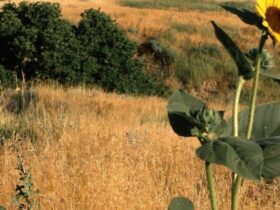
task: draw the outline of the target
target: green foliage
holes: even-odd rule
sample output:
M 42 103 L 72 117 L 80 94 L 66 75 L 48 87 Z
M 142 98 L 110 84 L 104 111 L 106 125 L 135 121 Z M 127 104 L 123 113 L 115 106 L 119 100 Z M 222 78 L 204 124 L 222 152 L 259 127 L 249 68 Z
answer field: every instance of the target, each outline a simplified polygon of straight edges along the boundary
M 168 115 L 170 123 L 173 129 L 178 135 L 187 137 L 188 136 L 193 136 L 192 132 L 191 131 L 197 124 L 193 119 L 192 115 L 191 117 L 191 112 L 199 111 L 205 104 L 201 101 L 190 95 L 186 93 L 182 90 L 177 90 L 177 91 L 173 93 L 170 97 L 168 101 Z
M 266 77 L 272 79 L 278 83 L 279 83 L 280 79 L 280 75 L 278 74 L 276 74 L 272 72 L 261 70 L 260 73 L 261 75 Z
M 263 167 L 262 176 L 266 178 L 274 178 L 280 176 L 280 138 L 278 135 L 277 137 L 273 137 L 262 139 L 255 142 L 260 145 L 262 147 L 264 155 L 264 165 Z
M 0 206 L 0 210 L 6 210 L 6 208 L 2 206 Z
M 235 137 L 228 137 L 224 138 L 221 138 L 217 140 L 209 142 L 197 149 L 196 153 L 198 157 L 205 161 L 212 163 L 221 164 L 228 167 L 234 172 L 240 175 L 249 179 L 259 180 L 261 177 L 264 160 L 263 154 L 262 150 L 259 145 L 251 141 L 245 140 L 241 138 Z
M 6 69 L 1 65 L 0 66 L 0 86 L 6 88 L 15 88 L 16 86 L 16 77 L 14 73 L 13 72 Z
M 279 102 L 256 106 L 257 91 L 259 84 L 259 76 L 260 72 L 268 69 L 272 66 L 271 57 L 263 50 L 268 36 L 275 40 L 266 28 L 262 27 L 263 18 L 248 10 L 239 10 L 229 6 L 222 6 L 228 11 L 240 17 L 242 21 L 248 24 L 257 26 L 262 31 L 259 45 L 257 49 L 252 51 L 246 55 L 251 60 L 251 64 L 242 52 L 228 35 L 212 20 L 216 36 L 229 53 L 235 62 L 238 68 L 238 74 L 237 87 L 235 91 L 233 109 L 233 119 L 231 119 L 224 125 L 222 119 L 217 113 L 210 109 L 205 108 L 203 103 L 199 111 L 191 112 L 192 108 L 191 105 L 197 102 L 202 102 L 182 92 L 175 92 L 169 100 L 167 109 L 171 126 L 177 134 L 185 137 L 192 136 L 197 136 L 202 146 L 196 150 L 197 156 L 205 162 L 206 173 L 212 210 L 218 210 L 216 195 L 216 191 L 211 168 L 212 163 L 224 165 L 233 171 L 232 175 L 231 202 L 231 210 L 238 210 L 238 197 L 240 185 L 242 180 L 241 176 L 250 179 L 259 180 L 263 177 L 271 179 L 280 176 L 280 108 Z M 252 91 L 250 95 L 251 99 L 250 108 L 239 113 L 240 94 L 244 83 L 252 78 L 254 79 Z M 212 125 L 217 130 L 215 138 L 209 138 L 208 134 L 212 129 Z M 278 80 L 278 76 L 268 74 L 268 77 Z
M 244 79 L 248 80 L 252 78 L 253 76 L 253 69 L 251 65 L 248 61 L 245 56 L 242 52 L 228 35 L 219 27 L 218 27 L 214 21 L 212 21 L 212 25 L 214 26 L 215 32 L 216 35 L 218 39 L 228 51 L 231 56 L 235 62 L 237 66 L 238 70 L 238 75 L 243 77 Z
M 115 90 L 126 93 L 143 94 L 163 94 L 165 87 L 158 84 L 154 79 L 150 78 L 143 73 L 141 64 L 132 58 L 137 50 L 135 44 L 128 40 L 124 33 L 110 17 L 99 10 L 90 9 L 85 11 L 81 16 L 82 18 L 77 27 L 76 32 L 77 38 L 80 42 L 82 46 L 82 66 L 83 72 L 91 75 L 86 75 L 89 81 L 85 82 L 94 82 L 100 85 L 107 90 L 111 91 Z M 96 67 L 88 68 L 96 62 Z M 87 73 L 85 69 L 91 69 Z
M 196 136 L 200 138 L 206 138 L 204 139 L 212 138 L 222 133 L 225 123 L 223 119 L 223 112 L 218 112 L 213 110 L 206 107 L 205 103 L 183 91 L 184 90 L 178 90 L 173 93 L 170 97 L 168 101 L 168 115 L 170 123 L 173 129 L 178 135 L 186 137 L 191 136 Z
M 47 79 L 55 79 L 61 82 L 67 82 L 72 81 L 75 77 L 76 72 L 79 68 L 79 46 L 72 29 L 72 25 L 67 21 L 62 19 L 61 10 L 59 4 L 45 3 L 40 2 L 32 3 L 22 2 L 17 6 L 16 4 L 8 3 L 3 6 L 3 10 L 0 14 L 0 45 L 2 49 L 0 53 L 1 63 L 6 68 L 16 72 L 18 77 L 21 77 L 23 72 L 26 78 L 29 79 L 37 77 Z
M 266 71 L 273 67 L 274 63 L 272 56 L 266 49 L 262 49 L 264 50 L 260 53 L 261 61 L 261 65 L 260 63 L 261 70 Z M 257 62 L 256 64 L 258 53 L 258 49 L 256 48 L 252 48 L 254 49 L 250 49 L 248 53 L 244 54 L 252 61 L 252 64 L 255 68 L 257 64 Z
M 252 139 L 255 140 L 259 140 L 264 138 L 276 136 L 280 136 L 280 102 L 272 102 L 274 103 L 270 103 L 257 106 L 255 112 L 255 119 L 253 127 L 252 135 Z M 249 111 L 250 110 L 246 109 L 240 112 L 239 113 L 238 121 L 239 127 L 239 136 L 242 137 L 246 137 L 246 132 L 248 124 L 248 119 Z M 227 128 L 224 133 L 223 136 L 227 136 L 231 135 L 232 125 L 232 119 L 227 120 Z
M 18 153 L 17 159 L 18 157 L 18 166 L 17 168 L 19 172 L 20 176 L 20 180 L 21 184 L 16 186 L 16 192 L 15 201 L 20 209 L 32 210 L 35 206 L 39 206 L 39 204 L 33 197 L 39 192 L 33 190 L 33 185 L 32 174 L 30 170 L 26 169 L 25 165 L 21 156 Z
M 217 127 L 220 129 L 219 125 L 221 125 L 224 112 L 217 112 L 210 108 L 208 108 L 205 106 L 198 111 L 191 112 L 191 115 L 193 118 L 197 123 L 197 128 L 200 132 L 205 133 L 215 132 Z
M 264 28 L 264 26 L 262 24 L 262 18 L 255 13 L 247 9 L 237 9 L 236 6 L 233 6 L 224 4 L 222 7 L 223 8 L 227 11 L 232 13 L 236 15 L 245 23 L 250 25 L 254 25 L 260 29 L 261 30 L 265 29 Z
M 14 72 L 19 79 L 23 74 L 26 80 L 37 78 L 44 80 L 55 80 L 67 85 L 83 84 L 90 85 L 97 84 L 109 91 L 116 91 L 124 93 L 155 95 L 163 95 L 167 89 L 160 81 L 143 73 L 142 64 L 133 58 L 136 52 L 135 44 L 128 39 L 123 32 L 111 18 L 99 10 L 90 9 L 81 14 L 82 18 L 77 27 L 62 18 L 61 11 L 59 4 L 44 2 L 38 2 L 32 3 L 22 2 L 18 5 L 11 3 L 5 4 L 0 14 L 0 62 L 7 70 L 0 68 L 0 81 L 4 80 L 10 83 L 12 74 L 10 71 Z
M 192 202 L 187 198 L 183 197 L 176 197 L 172 199 L 168 207 L 168 210 L 194 210 L 194 206 Z

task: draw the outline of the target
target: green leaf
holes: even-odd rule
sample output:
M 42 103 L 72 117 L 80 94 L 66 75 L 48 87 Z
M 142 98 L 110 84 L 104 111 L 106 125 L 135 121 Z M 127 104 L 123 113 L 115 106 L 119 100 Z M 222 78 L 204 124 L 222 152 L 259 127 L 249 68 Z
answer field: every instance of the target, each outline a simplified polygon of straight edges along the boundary
M 274 178 L 280 176 L 280 136 L 275 137 L 267 138 L 256 141 L 256 143 L 260 145 L 263 150 L 264 156 L 264 164 L 262 173 L 262 177 L 269 178 Z
M 6 208 L 2 206 L 0 206 L 0 210 L 6 210 Z
M 278 74 L 277 74 L 270 72 L 262 70 L 260 72 L 261 75 L 269 78 L 274 80 L 279 83 L 280 79 L 280 75 Z
M 168 101 L 168 105 L 167 107 L 168 111 L 168 115 L 170 123 L 173 129 L 178 135 L 186 137 L 188 136 L 192 136 L 191 131 L 196 125 L 196 123 L 193 119 L 190 114 L 192 112 L 197 111 L 205 105 L 202 101 L 188 94 L 182 90 L 176 90 L 171 96 Z
M 245 23 L 251 25 L 253 25 L 257 27 L 262 30 L 264 29 L 263 25 L 262 24 L 262 18 L 255 13 L 249 10 L 245 9 L 241 9 L 241 10 L 231 6 L 221 5 L 221 7 L 225 9 L 227 11 L 236 15 Z
M 194 210 L 194 206 L 192 202 L 187 198 L 183 197 L 176 197 L 172 199 L 169 205 L 168 210 Z
M 205 144 L 196 150 L 196 153 L 199 158 L 205 161 L 212 163 L 220 164 L 225 166 L 229 168 L 234 172 L 240 175 L 249 179 L 258 180 L 261 178 L 262 169 L 264 160 L 263 159 L 263 154 L 262 150 L 260 146 L 254 142 L 246 140 L 236 137 L 224 137 L 226 138 L 221 138 L 217 140 L 209 142 Z
M 263 138 L 276 136 L 280 136 L 280 102 L 273 102 L 275 103 L 270 103 L 256 106 L 255 115 L 252 133 L 252 139 L 255 140 L 261 139 Z M 244 137 L 246 137 L 246 134 L 248 122 L 248 117 L 249 113 L 248 109 L 239 112 L 239 136 Z M 232 119 L 227 120 L 227 128 L 222 136 L 227 136 L 231 135 L 232 131 Z
M 243 77 L 246 80 L 248 80 L 252 78 L 254 74 L 253 71 L 253 69 L 251 65 L 248 61 L 245 56 L 242 52 L 237 46 L 231 38 L 213 21 L 211 21 L 211 22 L 214 27 L 216 36 L 218 39 L 223 45 L 226 48 L 230 55 L 232 57 L 236 64 L 238 69 L 238 75 Z

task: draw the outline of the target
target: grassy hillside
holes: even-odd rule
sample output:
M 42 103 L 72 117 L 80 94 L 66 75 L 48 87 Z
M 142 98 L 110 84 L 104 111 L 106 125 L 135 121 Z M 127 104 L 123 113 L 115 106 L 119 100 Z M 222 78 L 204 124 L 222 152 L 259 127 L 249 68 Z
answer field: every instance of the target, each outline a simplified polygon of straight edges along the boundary
M 129 37 L 140 45 L 152 36 L 160 41 L 163 47 L 169 50 L 175 56 L 175 63 L 168 70 L 168 75 L 165 79 L 166 84 L 175 89 L 179 87 L 183 87 L 205 99 L 212 97 L 224 98 L 226 102 L 231 100 L 231 95 L 225 94 L 231 91 L 235 84 L 236 67 L 232 60 L 216 38 L 212 27 L 210 21 L 215 20 L 238 44 L 241 49 L 245 52 L 258 45 L 260 34 L 256 28 L 242 23 L 237 17 L 222 10 L 218 5 L 219 3 L 240 5 L 245 8 L 249 7 L 253 9 L 252 1 L 178 1 L 159 0 L 155 1 L 137 0 L 114 0 L 82 1 L 78 0 L 69 2 L 70 1 L 61 0 L 62 11 L 66 18 L 74 22 L 78 22 L 80 13 L 86 9 L 91 8 L 99 8 L 104 11 L 115 19 L 119 26 L 124 29 Z M 276 100 L 279 92 L 279 88 L 277 84 L 272 84 L 270 80 L 264 80 L 261 90 L 261 95 L 265 95 L 271 100 Z M 142 56 L 138 58 L 145 64 L 147 72 L 161 76 L 162 71 L 162 67 L 154 63 L 151 56 Z M 274 72 L 279 72 L 279 58 L 280 52 L 277 46 L 274 50 L 270 41 L 266 47 L 276 60 L 275 65 Z M 194 4 L 199 6 L 212 5 L 219 9 L 209 9 L 201 11 L 198 7 L 194 8 L 187 5 Z M 144 6 L 141 8 L 126 6 L 129 2 L 140 3 Z M 147 7 L 148 2 L 157 2 Z M 186 4 L 185 8 L 181 4 Z M 168 5 L 164 7 L 158 5 Z M 222 90 L 220 95 L 218 90 Z M 181 6 L 185 9 L 180 10 Z M 249 90 L 248 87 L 245 92 Z M 226 95 L 230 96 L 225 98 Z
M 200 0 L 195 1 L 189 0 L 119 0 L 120 4 L 126 6 L 134 7 L 139 8 L 147 8 L 168 9 L 176 9 L 181 11 L 184 10 L 189 10 L 210 11 L 221 11 L 222 9 L 220 6 L 221 3 L 228 5 L 237 6 L 245 8 L 251 8 L 252 6 L 252 1 L 230 1 Z

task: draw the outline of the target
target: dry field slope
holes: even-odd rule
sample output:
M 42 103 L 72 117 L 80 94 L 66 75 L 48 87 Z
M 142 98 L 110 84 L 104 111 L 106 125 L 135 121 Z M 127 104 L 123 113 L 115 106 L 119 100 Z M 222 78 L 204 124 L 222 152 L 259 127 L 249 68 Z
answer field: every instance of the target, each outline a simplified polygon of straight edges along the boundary
M 38 100 L 35 105 L 30 106 L 26 112 L 21 116 L 10 113 L 5 108 L 7 104 L 2 101 L 8 101 L 12 93 L 4 92 L 1 97 L 0 125 L 12 128 L 16 128 L 18 135 L 16 135 L 0 149 L 0 204 L 6 206 L 8 210 L 17 208 L 11 203 L 18 177 L 16 154 L 11 145 L 12 141 L 16 142 L 24 157 L 26 166 L 31 168 L 36 189 L 41 190 L 37 198 L 42 205 L 42 209 L 73 210 L 116 210 L 165 210 L 171 198 L 178 195 L 184 195 L 194 201 L 197 210 L 205 210 L 210 209 L 206 188 L 203 163 L 195 156 L 194 151 L 199 145 L 195 139 L 183 139 L 175 135 L 169 126 L 166 115 L 166 100 L 154 97 L 142 98 L 108 94 L 98 90 L 87 90 L 82 88 L 64 89 L 51 86 L 34 86 Z M 101 8 L 114 16 L 123 28 L 134 24 L 138 21 L 143 33 L 138 38 L 145 35 L 144 32 L 153 33 L 158 30 L 164 30 L 170 18 L 183 21 L 193 21 L 193 17 L 200 24 L 205 24 L 206 20 L 210 20 L 209 13 L 185 12 L 150 10 L 141 10 L 119 7 L 112 1 L 66 1 L 61 1 L 64 14 L 73 20 L 77 20 L 80 12 L 89 7 Z M 241 198 L 241 210 L 280 210 L 279 191 L 280 184 L 278 179 L 271 184 L 244 182 Z M 229 192 L 230 174 L 224 167 L 215 167 L 217 186 L 219 190 L 219 199 L 220 209 L 229 209 Z M 211 12 L 212 18 L 218 18 L 226 24 L 240 24 L 237 19 L 231 19 L 226 14 L 222 19 L 218 13 Z M 156 21 L 155 15 L 163 21 Z M 193 41 L 200 41 L 199 35 Z M 22 144 L 18 145 L 17 140 L 21 140 Z
M 165 101 L 157 98 L 137 98 L 121 96 L 114 94 L 106 94 L 100 91 L 88 91 L 81 89 L 70 89 L 66 91 L 49 87 L 36 87 L 39 100 L 34 107 L 30 107 L 24 118 L 24 127 L 34 129 L 38 139 L 33 143 L 24 142 L 22 150 L 27 165 L 32 168 L 34 179 L 36 183 L 36 187 L 40 189 L 40 201 L 44 209 L 165 209 L 170 198 L 176 194 L 188 194 L 193 197 L 206 195 L 202 187 L 203 183 L 200 179 L 203 173 L 201 163 L 193 156 L 193 150 L 197 145 L 192 139 L 188 142 L 180 140 L 170 129 L 166 120 Z M 11 209 L 10 203 L 17 177 L 15 154 L 8 144 L 1 150 L 1 186 L 0 203 L 6 205 Z M 2 123 L 11 125 L 18 119 L 12 114 L 6 113 L 4 104 L 1 114 Z M 193 170 L 189 170 L 192 166 Z
M 198 144 L 195 139 L 183 139 L 175 135 L 169 126 L 166 115 L 166 101 L 155 97 L 143 98 L 131 97 L 114 94 L 108 94 L 98 90 L 87 90 L 79 88 L 65 90 L 51 86 L 38 86 L 33 89 L 37 95 L 37 104 L 32 106 L 20 117 L 6 111 L 6 104 L 2 104 L 2 109 L 0 114 L 1 124 L 7 127 L 16 127 L 18 134 L 1 149 L 0 168 L 0 204 L 4 205 L 11 209 L 16 209 L 11 203 L 16 183 L 18 183 L 18 172 L 15 168 L 17 164 L 15 151 L 11 148 L 11 142 L 21 140 L 20 151 L 23 155 L 27 166 L 32 169 L 35 184 L 34 188 L 41 190 L 37 197 L 43 209 L 72 210 L 104 209 L 134 210 L 138 209 L 145 210 L 166 209 L 171 197 L 178 195 L 185 195 L 193 200 L 197 210 L 209 209 L 203 163 L 195 156 L 194 151 Z M 275 210 L 280 208 L 279 195 L 279 181 L 275 180 L 273 185 L 245 182 L 241 197 L 242 209 L 260 209 Z M 215 167 L 217 174 L 216 178 L 219 191 L 219 201 L 222 209 L 229 209 L 229 171 L 221 167 Z M 24 129 L 37 137 L 31 142 L 26 134 L 22 135 Z M 1 100 L 8 101 L 10 93 L 4 93 Z

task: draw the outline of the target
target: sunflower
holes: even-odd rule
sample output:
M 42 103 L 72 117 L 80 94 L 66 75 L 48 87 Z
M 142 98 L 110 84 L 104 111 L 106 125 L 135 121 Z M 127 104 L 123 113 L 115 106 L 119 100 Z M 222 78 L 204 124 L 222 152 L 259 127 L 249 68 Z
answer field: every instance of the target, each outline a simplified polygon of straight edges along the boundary
M 263 26 L 267 28 L 269 32 L 276 40 L 280 42 L 280 0 L 257 0 L 256 7 L 256 9 L 259 14 L 263 19 L 263 23 L 262 21 Z

